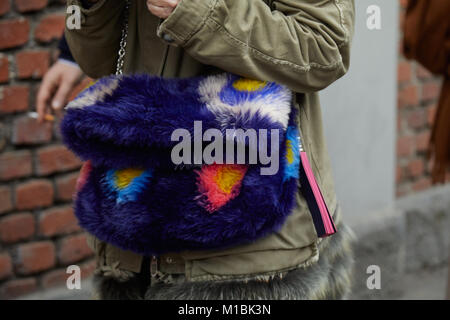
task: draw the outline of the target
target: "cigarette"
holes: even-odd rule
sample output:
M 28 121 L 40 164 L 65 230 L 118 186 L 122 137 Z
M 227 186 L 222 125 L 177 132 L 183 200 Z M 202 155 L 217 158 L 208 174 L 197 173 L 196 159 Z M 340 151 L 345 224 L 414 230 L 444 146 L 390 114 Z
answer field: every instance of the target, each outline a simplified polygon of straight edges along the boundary
M 44 116 L 44 120 L 46 121 L 50 121 L 51 122 L 55 121 L 55 117 L 53 115 L 49 114 L 45 114 Z M 38 118 L 38 113 L 36 112 L 29 112 L 28 115 L 30 117 L 36 119 Z

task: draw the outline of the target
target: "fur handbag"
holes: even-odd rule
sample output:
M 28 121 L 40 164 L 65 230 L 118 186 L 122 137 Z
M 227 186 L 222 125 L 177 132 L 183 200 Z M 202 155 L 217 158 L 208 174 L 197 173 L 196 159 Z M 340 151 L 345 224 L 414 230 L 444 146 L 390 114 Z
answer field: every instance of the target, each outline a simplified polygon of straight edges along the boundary
M 297 129 L 295 110 L 291 106 L 291 92 L 283 86 L 273 83 L 247 79 L 226 73 L 217 75 L 185 79 L 168 79 L 146 75 L 119 75 L 102 78 L 84 91 L 68 105 L 61 126 L 64 143 L 85 162 L 78 181 L 75 199 L 75 212 L 81 226 L 100 239 L 124 249 L 147 255 L 188 250 L 222 248 L 253 241 L 279 229 L 293 209 L 300 171 L 299 133 Z M 191 141 L 183 140 L 184 152 L 176 152 L 181 142 L 176 132 L 184 133 Z M 267 174 L 269 157 L 273 161 L 270 165 L 276 169 Z M 204 161 L 210 149 L 213 161 Z M 183 159 L 182 163 L 174 162 L 174 154 Z M 220 146 L 225 151 L 220 162 Z M 204 140 L 214 141 L 214 148 Z M 245 157 L 239 157 L 244 149 Z

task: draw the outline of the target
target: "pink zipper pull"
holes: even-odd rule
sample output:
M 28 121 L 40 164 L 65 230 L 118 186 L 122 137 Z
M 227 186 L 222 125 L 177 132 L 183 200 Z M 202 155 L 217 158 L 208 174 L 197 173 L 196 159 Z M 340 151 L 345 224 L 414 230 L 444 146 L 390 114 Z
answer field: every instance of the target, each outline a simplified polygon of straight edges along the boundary
M 337 232 L 334 222 L 330 214 L 326 204 L 319 186 L 317 182 L 308 159 L 308 157 L 303 147 L 300 135 L 301 134 L 299 129 L 298 142 L 300 157 L 300 180 L 299 178 L 300 187 L 308 206 L 313 219 L 314 224 L 318 237 L 326 237 L 332 235 Z

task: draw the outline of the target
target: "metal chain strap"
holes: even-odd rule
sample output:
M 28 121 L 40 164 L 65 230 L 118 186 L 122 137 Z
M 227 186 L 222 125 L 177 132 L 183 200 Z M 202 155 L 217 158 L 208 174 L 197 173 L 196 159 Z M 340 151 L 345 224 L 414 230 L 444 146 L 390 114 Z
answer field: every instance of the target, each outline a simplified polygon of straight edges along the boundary
M 124 59 L 126 51 L 127 41 L 128 32 L 129 18 L 129 14 L 130 0 L 126 0 L 125 8 L 124 13 L 124 18 L 121 37 L 120 44 L 120 48 L 118 52 L 118 56 L 116 70 L 116 75 L 122 75 L 123 73 Z

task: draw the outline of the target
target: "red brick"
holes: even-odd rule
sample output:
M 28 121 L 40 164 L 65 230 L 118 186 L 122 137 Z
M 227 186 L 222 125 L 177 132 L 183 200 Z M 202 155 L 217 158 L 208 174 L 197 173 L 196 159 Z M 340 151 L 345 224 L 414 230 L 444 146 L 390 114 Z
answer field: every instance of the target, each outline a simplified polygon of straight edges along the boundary
M 67 201 L 72 200 L 74 194 L 76 189 L 76 182 L 79 175 L 79 174 L 80 173 L 77 172 L 59 177 L 56 178 L 56 197 L 58 200 Z
M 0 240 L 5 243 L 12 243 L 27 239 L 34 235 L 35 229 L 35 224 L 33 215 L 30 213 L 15 213 L 4 218 L 0 219 Z
M 404 168 L 401 166 L 397 166 L 396 171 L 396 182 L 397 184 L 401 182 L 403 180 L 404 174 Z
M 42 276 L 41 280 L 41 284 L 43 288 L 50 288 L 64 285 L 66 282 L 69 275 L 69 274 L 66 273 L 66 269 L 57 269 L 59 270 L 54 270 L 50 271 Z
M 412 75 L 411 68 L 411 63 L 406 61 L 401 61 L 403 62 L 399 62 L 398 67 L 398 82 L 403 83 L 411 81 L 411 73 Z
M 0 186 L 0 214 L 7 212 L 13 209 L 12 200 L 12 195 L 11 190 L 9 186 Z
M 68 277 L 71 275 L 67 273 L 67 268 L 62 269 L 53 270 L 43 275 L 41 279 L 41 283 L 44 288 L 49 288 L 64 285 L 67 281 Z M 95 259 L 93 259 L 80 265 L 80 271 L 82 280 L 86 279 L 92 276 L 96 267 L 96 263 Z
M 71 206 L 63 206 L 65 207 L 52 208 L 45 211 L 41 214 L 39 221 L 39 235 L 49 236 L 48 237 L 61 234 L 65 234 L 80 230 L 78 223 Z
M 416 73 L 419 79 L 426 80 L 433 78 L 433 75 L 425 68 L 419 64 L 417 62 L 416 67 Z
M 6 121 L 0 121 L 0 153 L 4 152 L 5 147 L 7 146 L 9 139 L 9 127 Z
M 427 113 L 427 121 L 429 126 L 433 126 L 437 111 L 437 105 L 433 105 L 429 107 L 428 106 Z
M 410 192 L 406 189 L 402 188 L 398 188 L 396 191 L 396 197 L 399 198 L 400 198 L 407 195 Z
M 427 115 L 425 110 L 421 109 L 410 112 L 407 118 L 408 125 L 410 128 L 417 129 L 423 127 L 427 124 Z
M 16 58 L 17 72 L 19 78 L 41 78 L 45 74 L 49 67 L 50 55 L 49 51 L 39 50 L 41 51 L 23 51 L 16 54 Z
M 428 84 L 424 84 L 422 88 L 422 100 L 425 101 L 437 100 L 439 97 L 441 86 L 439 83 L 426 83 Z
M 54 266 L 56 262 L 55 255 L 55 248 L 53 243 L 49 241 L 43 241 L 37 242 L 29 243 L 19 246 L 17 250 L 17 259 L 15 267 L 18 273 L 22 275 L 26 275 L 35 273 L 50 269 Z
M 430 131 L 426 131 L 416 135 L 415 140 L 416 150 L 419 152 L 423 152 L 427 151 L 429 147 L 430 135 Z
M 413 184 L 412 189 L 417 192 L 422 191 L 423 191 L 430 188 L 432 185 L 431 179 L 429 177 L 425 177 L 423 178 L 422 178 Z
M 402 132 L 405 125 L 404 124 L 404 120 L 402 116 L 397 116 L 397 132 Z
M 411 137 L 407 136 L 409 137 L 401 137 L 397 139 L 397 156 L 401 157 L 404 156 L 408 156 L 412 154 L 414 145 L 413 137 Z
M 0 0 L 0 16 L 5 14 L 9 12 L 10 10 L 10 0 Z
M 19 145 L 28 144 L 40 144 L 49 142 L 52 138 L 52 123 L 48 122 L 40 124 L 37 120 L 27 116 L 23 116 L 14 120 L 13 125 L 13 129 L 12 140 L 13 144 Z
M 15 0 L 15 5 L 17 9 L 17 11 L 22 12 L 26 12 L 40 10 L 46 7 L 48 3 L 48 0 Z
M 0 256 L 0 280 L 4 279 L 12 275 L 12 265 L 11 258 L 8 253 L 1 253 Z
M 58 40 L 62 35 L 63 31 L 65 27 L 65 16 L 60 14 L 52 14 L 43 18 L 38 25 L 35 30 L 34 36 L 38 41 L 43 42 L 49 42 L 53 40 Z
M 399 90 L 398 95 L 398 106 L 402 108 L 403 107 L 414 106 L 418 105 L 419 101 L 417 87 L 413 85 L 409 85 Z
M 8 57 L 2 54 L 0 54 L 0 83 L 8 82 L 9 80 L 9 62 Z
M 44 207 L 51 205 L 53 201 L 54 190 L 51 182 L 47 180 L 40 179 L 38 180 L 32 180 L 18 185 L 16 189 L 16 207 L 21 210 L 24 209 L 31 209 L 35 208 Z
M 3 49 L 13 48 L 24 44 L 28 42 L 29 37 L 30 27 L 28 20 L 23 18 L 16 19 L 12 19 L 0 21 L 0 50 Z
M 11 299 L 31 293 L 37 290 L 37 282 L 35 278 L 26 278 L 24 279 L 17 279 L 6 282 L 0 289 L 0 297 L 4 299 Z
M 68 264 L 72 263 L 77 262 L 85 258 L 92 256 L 92 250 L 88 246 L 86 240 L 86 234 L 80 234 L 78 235 L 70 236 L 65 238 L 61 241 L 60 248 L 58 256 L 60 263 L 64 264 Z
M 417 159 L 410 161 L 407 168 L 408 170 L 408 174 L 412 177 L 417 177 L 421 176 L 424 172 L 425 167 L 424 162 L 422 159 Z
M 426 169 L 426 173 L 428 174 L 432 172 L 433 166 L 433 162 L 430 160 L 426 159 L 425 161 Z
M 15 85 L 11 86 L 7 86 L 0 89 L 0 113 L 10 113 L 24 111 L 28 110 L 29 102 L 29 87 L 20 85 Z
M 16 178 L 25 177 L 31 175 L 32 171 L 32 159 L 30 151 L 26 150 L 20 151 L 13 151 L 5 152 L 0 155 L 0 180 L 8 180 Z
M 80 167 L 82 163 L 80 159 L 75 156 L 72 152 L 62 145 L 54 145 L 40 148 L 37 153 L 37 173 L 40 175 L 46 175 L 57 172 L 61 172 L 75 169 Z

